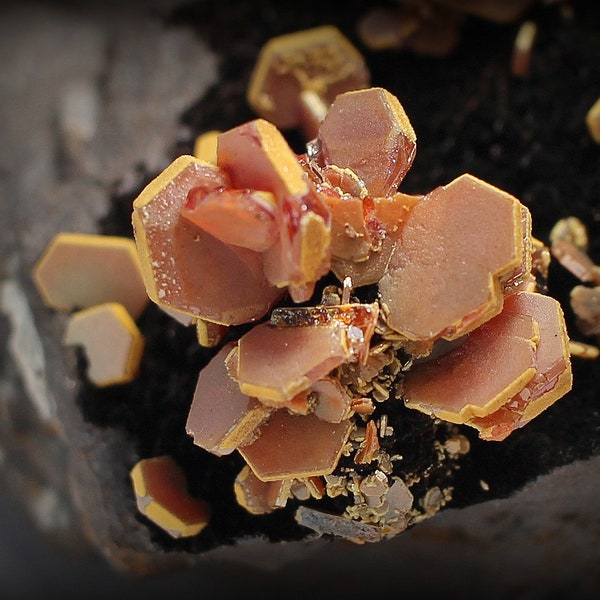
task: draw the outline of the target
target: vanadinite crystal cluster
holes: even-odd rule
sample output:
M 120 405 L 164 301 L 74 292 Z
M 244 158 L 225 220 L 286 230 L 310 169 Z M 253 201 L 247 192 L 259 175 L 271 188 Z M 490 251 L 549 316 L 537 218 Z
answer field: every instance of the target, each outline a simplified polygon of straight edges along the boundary
M 294 505 L 295 521 L 321 534 L 330 533 L 360 542 L 388 538 L 439 509 L 451 496 L 451 487 L 423 484 L 429 473 L 412 473 L 404 442 L 421 434 L 405 425 L 416 414 L 429 423 L 428 442 L 450 472 L 469 447 L 462 426 L 474 427 L 482 439 L 499 442 L 531 420 L 569 390 L 572 382 L 566 330 L 559 302 L 537 289 L 547 273 L 549 252 L 532 234 L 530 211 L 514 197 L 468 173 L 423 195 L 408 195 L 397 190 L 416 156 L 416 135 L 399 100 L 383 88 L 367 88 L 338 95 L 304 154 L 296 155 L 275 125 L 260 117 L 217 135 L 217 163 L 181 155 L 142 191 L 133 205 L 133 226 L 148 297 L 170 314 L 197 327 L 199 343 L 214 348 L 214 358 L 200 371 L 185 428 L 200 451 L 222 456 L 238 452 L 246 463 L 230 483 L 238 503 L 256 516 Z

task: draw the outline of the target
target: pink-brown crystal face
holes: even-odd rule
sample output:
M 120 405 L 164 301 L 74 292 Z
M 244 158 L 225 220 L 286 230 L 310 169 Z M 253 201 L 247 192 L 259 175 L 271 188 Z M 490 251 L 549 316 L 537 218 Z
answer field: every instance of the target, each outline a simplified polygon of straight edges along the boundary
M 255 399 L 242 393 L 237 383 L 230 376 L 227 369 L 226 358 L 232 350 L 237 351 L 233 342 L 223 347 L 200 373 L 186 424 L 186 432 L 193 437 L 195 444 L 216 455 L 224 455 L 232 452 L 268 417 L 272 410 Z
M 264 251 L 274 244 L 278 236 L 274 197 L 270 193 L 250 190 L 240 190 L 221 188 L 207 192 L 201 188 L 193 188 L 188 194 L 186 202 L 181 211 L 183 217 L 224 243 L 260 252 Z
M 416 136 L 407 116 L 397 98 L 382 88 L 368 88 L 370 89 L 347 92 L 338 96 L 320 126 L 318 140 L 320 146 L 319 159 L 324 165 L 335 165 L 341 168 L 348 168 L 355 172 L 364 183 L 371 196 L 386 196 L 394 192 L 412 164 L 416 150 Z
M 569 391 L 572 384 L 566 329 L 559 303 L 554 298 L 531 292 L 518 292 L 506 298 L 503 311 L 467 336 L 464 342 L 442 357 L 416 365 L 406 373 L 404 384 L 405 401 L 408 406 L 456 423 L 465 423 L 479 429 L 482 439 L 501 440 L 536 416 Z
M 273 194 L 278 231 L 277 239 L 262 253 L 262 264 L 265 275 L 269 282 L 278 287 L 288 286 L 293 299 L 298 302 L 308 300 L 312 294 L 315 282 L 328 272 L 330 260 L 330 215 L 328 209 L 313 189 L 297 157 L 274 125 L 262 119 L 257 119 L 221 134 L 218 139 L 217 159 L 219 164 L 230 176 L 234 187 L 265 191 Z
M 526 385 L 535 373 L 535 349 L 539 338 L 536 324 L 531 317 L 502 313 L 475 330 L 456 348 L 439 358 L 414 366 L 405 374 L 404 391 L 407 406 L 419 409 L 451 422 L 463 423 L 474 416 L 483 416 L 495 410 Z
M 505 302 L 505 312 L 530 316 L 537 323 L 539 334 L 539 341 L 536 346 L 535 363 L 535 374 L 519 392 L 509 399 L 496 411 L 485 417 L 473 419 L 469 424 L 477 428 L 483 439 L 501 441 L 516 429 L 522 427 L 567 393 L 572 388 L 572 374 L 567 333 L 562 310 L 558 301 L 549 296 L 526 292 L 520 292 L 508 297 Z
M 262 272 L 260 254 L 246 248 L 235 247 L 222 242 L 180 216 L 189 191 L 195 188 L 214 189 L 230 185 L 228 177 L 220 168 L 183 155 L 175 161 L 143 190 L 134 203 L 133 222 L 135 236 L 148 295 L 156 304 L 198 317 L 228 325 L 250 322 L 262 317 L 283 293 L 268 282 Z
M 173 458 L 166 455 L 141 460 L 134 466 L 130 473 L 138 508 L 142 513 L 174 538 L 185 537 L 196 535 L 205 528 L 209 521 L 211 512 L 210 507 L 205 501 L 191 496 L 188 492 L 184 474 Z
M 376 302 L 371 304 L 352 303 L 333 306 L 301 307 L 279 308 L 274 309 L 271 315 L 271 324 L 286 327 L 314 327 L 337 323 L 344 326 L 348 357 L 355 358 L 362 363 L 366 362 L 371 338 L 375 330 L 379 313 L 379 306 Z
M 389 310 L 388 324 L 411 340 L 425 340 L 440 337 L 454 339 L 476 328 L 501 310 L 503 294 L 500 279 L 516 270 L 523 260 L 522 206 L 516 198 L 470 175 L 463 175 L 447 185 L 434 190 L 413 208 L 399 235 L 386 272 L 379 283 L 380 297 Z
M 289 401 L 296 395 L 327 374 L 352 356 L 348 344 L 346 328 L 338 322 L 334 321 L 323 325 L 304 327 L 276 327 L 266 323 L 258 325 L 243 336 L 239 342 L 239 369 L 238 374 L 240 389 L 248 395 L 278 403 Z
M 335 469 L 344 445 L 348 438 L 352 425 L 350 421 L 346 420 L 336 423 L 327 422 L 312 414 L 306 416 L 291 415 L 285 408 L 277 411 L 266 425 L 261 428 L 260 435 L 254 442 L 238 449 L 257 477 L 263 481 L 268 481 L 286 478 L 329 474 Z

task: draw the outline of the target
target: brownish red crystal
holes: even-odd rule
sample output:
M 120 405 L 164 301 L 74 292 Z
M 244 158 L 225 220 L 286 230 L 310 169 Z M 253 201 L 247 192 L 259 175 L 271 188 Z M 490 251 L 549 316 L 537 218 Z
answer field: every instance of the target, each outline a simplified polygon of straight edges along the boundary
M 342 516 L 311 509 L 297 512 L 297 520 L 321 533 L 329 531 L 356 541 L 375 540 L 397 534 L 413 520 L 429 516 L 446 503 L 448 492 L 431 493 L 424 513 L 417 514 L 408 482 L 392 475 L 394 458 L 385 449 L 394 430 L 376 408 L 395 402 L 454 424 L 473 426 L 484 440 L 501 440 L 539 414 L 571 389 L 571 373 L 566 329 L 559 302 L 536 291 L 536 277 L 546 266 L 542 244 L 531 237 L 531 214 L 516 197 L 468 173 L 423 195 L 407 195 L 396 189 L 414 161 L 417 139 L 399 99 L 380 87 L 338 94 L 304 155 L 295 154 L 275 125 L 260 117 L 217 135 L 216 164 L 181 156 L 142 192 L 134 204 L 133 225 L 149 297 L 162 307 L 188 314 L 202 325 L 206 345 L 216 347 L 214 358 L 200 373 L 185 429 L 199 447 L 218 456 L 237 451 L 247 463 L 232 485 L 239 503 L 255 515 L 285 507 L 288 501 L 345 495 L 353 499 Z M 331 273 L 339 284 L 324 284 Z

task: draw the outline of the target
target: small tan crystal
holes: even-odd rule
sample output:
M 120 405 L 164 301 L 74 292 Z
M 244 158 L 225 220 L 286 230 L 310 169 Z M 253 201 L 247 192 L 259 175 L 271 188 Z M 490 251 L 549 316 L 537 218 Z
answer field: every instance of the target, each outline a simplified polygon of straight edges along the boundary
M 586 114 L 586 118 L 585 121 L 589 132 L 591 137 L 596 143 L 600 144 L 600 98 L 598 98 L 590 108 Z
M 278 508 L 284 507 L 290 494 L 291 494 L 292 479 L 270 481 L 266 482 L 259 479 L 253 472 L 248 465 L 245 465 L 234 481 L 234 491 L 238 504 L 243 507 L 249 512 L 253 514 L 267 514 Z
M 55 236 L 34 268 L 33 277 L 40 293 L 46 304 L 54 309 L 64 311 L 87 308 L 107 302 L 117 302 L 123 305 L 134 319 L 138 318 L 148 303 L 148 297 L 145 289 L 135 244 L 133 240 L 124 237 L 62 232 Z
M 65 345 L 74 345 L 83 347 L 87 360 L 87 374 L 91 382 L 100 387 L 128 383 L 138 375 L 140 364 L 145 344 L 145 340 L 133 319 L 120 303 L 104 303 L 72 314 L 69 319 L 63 340 Z
M 338 94 L 351 90 L 363 88 L 369 86 L 370 76 L 364 57 L 335 26 L 325 25 L 310 29 L 282 35 L 271 39 L 262 48 L 252 74 L 247 94 L 248 102 L 258 114 L 281 128 L 302 126 L 307 138 L 312 140 L 323 116 Z
M 132 469 L 130 474 L 139 511 L 174 538 L 194 536 L 201 532 L 208 524 L 210 516 L 210 507 L 205 501 L 190 496 L 187 487 L 187 483 L 183 473 L 172 457 L 166 455 L 140 460 Z

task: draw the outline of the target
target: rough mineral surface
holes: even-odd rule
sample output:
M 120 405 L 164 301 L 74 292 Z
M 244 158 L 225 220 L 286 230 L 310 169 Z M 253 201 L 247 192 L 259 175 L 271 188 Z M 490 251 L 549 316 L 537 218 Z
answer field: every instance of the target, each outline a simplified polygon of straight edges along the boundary
M 184 420 L 174 409 L 172 389 L 185 387 L 185 371 L 198 367 L 196 355 L 167 351 L 182 346 L 182 332 L 174 322 L 155 343 L 176 359 L 180 369 L 168 378 L 152 359 L 156 393 L 143 397 L 136 386 L 109 395 L 73 385 L 74 365 L 61 357 L 62 316 L 50 316 L 28 284 L 31 266 L 55 232 L 62 230 L 130 234 L 122 198 L 111 205 L 108 197 L 137 189 L 145 175 L 168 165 L 174 146 L 182 144 L 181 111 L 197 133 L 215 125 L 224 128 L 238 124 L 241 115 L 250 115 L 242 95 L 239 75 L 252 67 L 259 44 L 268 36 L 326 19 L 351 27 L 358 10 L 351 4 L 346 12 L 309 2 L 302 13 L 266 10 L 236 2 L 214 7 L 210 19 L 189 10 L 178 12 L 177 27 L 167 27 L 155 14 L 119 5 L 106 17 L 24 5 L 8 9 L 2 21 L 4 59 L 2 109 L 6 143 L 0 148 L 5 202 L 0 202 L 2 285 L 1 333 L 13 335 L 16 323 L 30 311 L 47 360 L 44 381 L 57 401 L 68 444 L 40 426 L 29 383 L 23 390 L 25 352 L 2 347 L 2 477 L 5 493 L 13 495 L 44 532 L 80 543 L 82 518 L 92 544 L 114 564 L 138 572 L 172 567 L 174 561 L 190 561 L 190 555 L 159 550 L 153 530 L 132 516 L 125 465 L 136 463 L 140 416 L 144 418 L 147 440 L 156 433 L 146 407 L 151 404 L 167 429 L 170 418 Z M 225 597 L 237 591 L 242 576 L 247 592 L 269 588 L 308 594 L 317 580 L 342 592 L 388 593 L 399 588 L 416 595 L 445 593 L 450 572 L 467 595 L 511 594 L 593 596 L 597 588 L 598 542 L 594 527 L 598 461 L 576 461 L 597 454 L 597 363 L 574 359 L 576 390 L 533 422 L 500 444 L 476 444 L 456 491 L 454 507 L 492 499 L 460 510 L 448 510 L 385 544 L 360 549 L 343 544 L 244 544 L 195 555 L 196 571 L 168 581 L 169 590 L 210 585 Z M 419 160 L 404 184 L 417 192 L 468 170 L 518 194 L 532 208 L 537 235 L 542 241 L 557 216 L 575 214 L 591 225 L 591 254 L 597 258 L 594 195 L 598 171 L 589 151 L 595 145 L 583 128 L 585 112 L 598 96 L 588 77 L 597 62 L 598 18 L 592 3 L 542 3 L 535 15 L 540 27 L 529 84 L 515 83 L 504 63 L 516 29 L 489 27 L 483 22 L 463 30 L 463 46 L 447 60 L 425 60 L 401 52 L 368 54 L 378 81 L 411 98 L 409 108 L 422 141 Z M 80 580 L 104 590 L 153 594 L 163 581 L 126 583 L 99 566 L 45 552 L 44 545 L 12 511 L 3 523 L 6 555 L 6 586 L 17 579 L 18 589 L 68 592 Z M 203 91 L 214 76 L 216 59 L 191 33 L 191 23 L 220 55 L 222 81 L 204 96 Z M 267 573 L 210 560 L 210 555 L 281 567 Z M 550 290 L 568 301 L 569 280 L 553 266 Z M 62 101 L 70 97 L 91 110 L 77 113 L 81 120 L 66 119 Z M 354 577 L 357 563 L 381 573 L 368 581 Z M 28 299 L 17 312 L 10 291 L 16 288 Z M 143 329 L 152 330 L 151 321 L 165 322 L 161 313 L 151 310 Z M 257 13 L 266 16 L 260 28 L 245 26 Z M 549 469 L 568 462 L 573 464 L 544 476 Z M 35 579 L 29 576 L 33 560 L 37 566 Z M 26 561 L 18 552 L 28 542 Z M 65 454 L 74 460 L 66 469 Z M 86 409 L 79 417 L 78 401 Z M 75 492 L 66 486 L 67 474 Z

